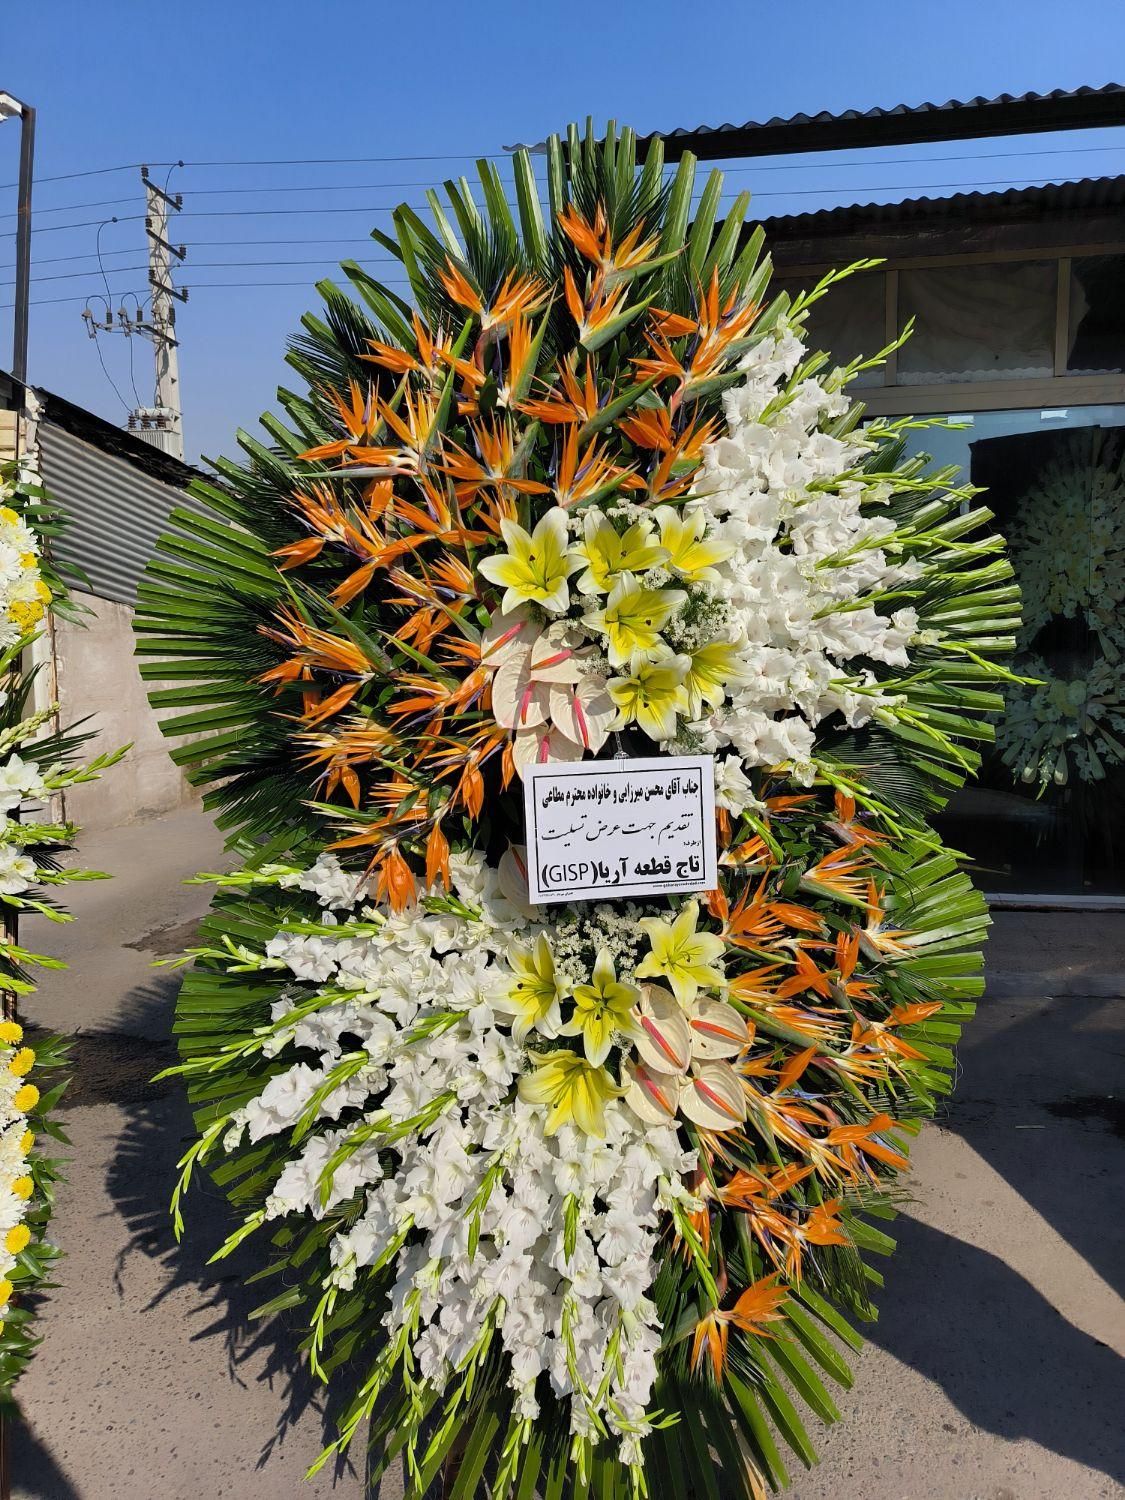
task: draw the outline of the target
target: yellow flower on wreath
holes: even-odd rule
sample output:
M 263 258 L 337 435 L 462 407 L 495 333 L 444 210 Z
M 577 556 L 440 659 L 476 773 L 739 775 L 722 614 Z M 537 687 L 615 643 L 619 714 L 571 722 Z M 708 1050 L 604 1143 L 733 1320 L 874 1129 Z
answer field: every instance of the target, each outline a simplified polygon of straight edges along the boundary
M 508 989 L 506 1000 L 508 1009 L 516 1016 L 512 1026 L 512 1037 L 521 1044 L 533 1028 L 549 1038 L 557 1035 L 561 1022 L 560 1000 L 561 994 L 550 946 L 545 936 L 541 933 L 530 950 L 514 943 L 509 947 L 507 958 L 514 977 Z
M 668 556 L 667 566 L 683 580 L 697 583 L 719 581 L 715 565 L 730 558 L 736 550 L 732 544 L 704 540 L 706 517 L 702 509 L 686 513 L 671 506 L 659 506 L 653 513 L 660 527 L 660 541 Z
M 608 1070 L 593 1065 L 570 1050 L 565 1049 L 544 1053 L 529 1052 L 529 1056 L 535 1065 L 534 1071 L 524 1075 L 519 1084 L 519 1096 L 527 1103 L 549 1106 L 544 1129 L 546 1135 L 553 1135 L 565 1124 L 573 1124 L 584 1133 L 601 1137 L 605 1136 L 605 1105 L 613 1099 L 623 1097 L 625 1089 L 615 1084 Z
M 690 653 L 690 666 L 684 678 L 684 689 L 687 699 L 687 716 L 691 721 L 703 717 L 704 707 L 717 708 L 723 703 L 730 685 L 744 680 L 744 673 L 736 667 L 738 647 L 731 642 L 715 641 L 700 647 Z
M 624 573 L 615 582 L 603 609 L 587 612 L 583 619 L 587 627 L 607 635 L 609 663 L 617 668 L 630 661 L 635 654 L 659 651 L 663 646 L 660 633 L 675 611 L 681 607 L 687 598 L 683 591 L 670 589 L 664 590 L 645 588 L 632 574 Z
M 668 552 L 658 541 L 651 529 L 637 522 L 630 526 L 620 536 L 611 521 L 591 511 L 585 517 L 583 540 L 574 550 L 586 563 L 586 569 L 577 580 L 577 588 L 581 594 L 609 593 L 622 574 L 640 574 L 668 560 Z
M 9 1072 L 16 1077 L 24 1077 L 29 1073 L 35 1062 L 35 1051 L 28 1047 L 23 1047 L 14 1053 L 8 1064 Z
M 517 523 L 507 518 L 501 519 L 501 531 L 508 553 L 483 559 L 477 565 L 481 575 L 491 582 L 506 588 L 501 607 L 505 614 L 525 603 L 535 603 L 552 615 L 565 613 L 569 603 L 569 577 L 583 565 L 582 559 L 570 550 L 566 514 L 560 507 L 547 511 L 530 534 Z
M 641 918 L 639 924 L 649 937 L 650 952 L 635 969 L 636 977 L 666 978 L 677 1000 L 683 1005 L 691 1005 L 700 988 L 721 987 L 725 977 L 714 966 L 724 951 L 724 940 L 716 934 L 697 930 L 699 907 L 695 900 L 684 904 L 673 922 L 654 917 Z
M 631 1014 L 641 995 L 637 988 L 618 981 L 612 957 L 606 948 L 599 951 L 592 974 L 592 983 L 576 986 L 574 990 L 574 1012 L 571 1018 L 561 1029 L 560 1035 L 581 1036 L 586 1060 L 595 1067 L 600 1067 L 608 1056 L 615 1033 L 631 1034 L 636 1028 Z
M 673 655 L 651 660 L 639 652 L 631 661 L 629 677 L 609 680 L 606 687 L 618 710 L 619 728 L 634 723 L 652 739 L 663 742 L 675 736 L 678 715 L 687 712 L 688 701 L 683 681 L 690 666 L 690 657 Z
M 31 1232 L 26 1224 L 20 1223 L 8 1230 L 4 1242 L 5 1248 L 9 1254 L 15 1256 L 20 1254 L 31 1241 Z

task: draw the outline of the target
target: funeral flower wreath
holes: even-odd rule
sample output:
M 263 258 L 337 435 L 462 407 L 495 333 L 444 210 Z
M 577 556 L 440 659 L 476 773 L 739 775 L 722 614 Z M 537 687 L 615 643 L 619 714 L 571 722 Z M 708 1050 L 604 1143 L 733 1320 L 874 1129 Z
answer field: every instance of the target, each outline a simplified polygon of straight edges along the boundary
M 550 141 L 545 207 L 525 152 L 514 158 L 515 214 L 492 164 L 481 163 L 482 208 L 464 180 L 431 197 L 431 223 L 403 207 L 385 244 L 406 268 L 411 302 L 346 264 L 355 301 L 328 282 L 290 357 L 308 390 L 280 393 L 287 416 L 197 490 L 214 519 L 179 517 L 141 591 L 140 640 L 172 733 L 195 736 L 177 749 L 239 840 L 247 862 L 224 877 L 182 992 L 177 1028 L 198 1126 L 174 1205 L 199 1166 L 215 1169 L 241 1219 L 224 1249 L 256 1238 L 278 1288 L 261 1310 L 301 1309 L 311 1367 L 344 1394 L 339 1449 L 367 1427 L 379 1467 L 402 1455 L 415 1497 L 443 1470 L 452 1495 L 752 1494 L 787 1482 L 784 1448 L 813 1460 L 796 1400 L 829 1421 L 872 1286 L 910 1136 L 950 1084 L 953 1045 L 980 989 L 984 904 L 925 820 L 977 764 L 1018 605 L 1010 568 L 968 490 L 902 456 L 907 421 L 863 423 L 847 387 L 865 362 L 835 369 L 802 338 L 811 295 L 771 295 L 761 231 L 745 232 L 746 194 L 717 222 L 722 175 L 710 177 L 694 210 L 691 157 L 667 181 L 658 142 L 638 170 L 631 131 Z M 713 756 L 721 878 L 700 895 L 533 907 L 528 899 L 519 784 L 527 765 L 606 754 Z
M 57 1037 L 37 1035 L 31 1047 L 14 1015 L 16 1001 L 35 992 L 31 972 L 36 967 L 62 967 L 60 960 L 30 950 L 17 939 L 13 917 L 33 914 L 57 922 L 70 920 L 55 898 L 54 889 L 74 880 L 98 878 L 95 872 L 60 866 L 60 856 L 70 848 L 77 830 L 70 821 L 53 821 L 48 811 L 27 817 L 28 803 L 48 810 L 52 798 L 74 784 L 95 778 L 119 757 L 105 754 L 84 766 L 75 762 L 76 752 L 90 736 L 54 729 L 55 704 L 35 710 L 29 704 L 36 669 L 25 667 L 25 658 L 49 609 L 69 610 L 65 584 L 43 549 L 43 541 L 57 533 L 60 519 L 29 464 L 0 464 L 0 915 L 0 988 L 10 1001 L 0 1024 L 0 1409 L 11 1401 L 13 1388 L 37 1345 L 34 1293 L 45 1290 L 59 1250 L 46 1238 L 60 1169 L 53 1144 L 65 1140 L 52 1112 L 62 1092 L 65 1050 Z
M 1092 785 L 1125 766 L 1125 688 L 1121 679 L 1125 646 L 1125 452 L 1119 435 L 1095 429 L 1072 435 L 1023 496 L 1007 541 L 1021 582 L 1023 610 L 1016 645 L 1016 663 L 1023 677 L 1006 687 L 1006 708 L 997 725 L 997 751 L 1019 780 L 1036 786 L 1040 794 L 1074 779 Z M 1048 664 L 1040 643 L 1064 621 L 1076 635 L 1080 624 L 1089 637 L 1088 658 L 1083 664 L 1053 651 Z

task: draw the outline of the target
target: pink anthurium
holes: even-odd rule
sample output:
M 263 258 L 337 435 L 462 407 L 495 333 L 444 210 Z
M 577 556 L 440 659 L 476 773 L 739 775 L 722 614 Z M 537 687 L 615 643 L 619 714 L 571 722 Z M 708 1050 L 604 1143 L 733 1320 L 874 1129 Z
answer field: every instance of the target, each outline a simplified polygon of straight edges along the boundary
M 732 1006 L 723 1001 L 707 998 L 698 998 L 690 1008 L 689 1022 L 692 1054 L 695 1059 L 720 1059 L 736 1057 L 750 1044 L 752 1037 L 745 1020 Z
M 634 1042 L 635 1049 L 646 1068 L 660 1074 L 684 1073 L 690 1063 L 692 1052 L 692 1037 L 687 1017 L 673 995 L 661 986 L 644 985 L 635 1013 L 638 1029 Z
M 699 1126 L 712 1131 L 726 1131 L 736 1128 L 745 1121 L 747 1110 L 746 1099 L 740 1078 L 730 1065 L 720 1060 L 694 1064 L 682 1090 L 679 1100 L 679 1110 L 687 1118 Z
M 686 1081 L 682 1075 L 662 1073 L 649 1069 L 642 1063 L 631 1060 L 624 1065 L 623 1080 L 627 1087 L 626 1103 L 641 1120 L 649 1124 L 665 1124 L 675 1116 Z
M 497 723 L 508 729 L 523 729 L 545 723 L 550 705 L 550 685 L 544 682 L 537 681 L 532 673 L 530 652 L 525 651 L 510 656 L 496 672 L 492 686 L 492 711 Z
M 552 726 L 545 723 L 539 726 L 523 728 L 517 731 L 512 748 L 512 757 L 516 772 L 522 776 L 523 768 L 529 764 L 581 760 L 584 749 L 567 738 Z
M 562 685 L 551 684 L 549 714 L 552 723 L 559 732 L 584 749 L 595 753 L 602 748 L 609 736 L 610 729 L 617 716 L 617 709 L 602 680 L 588 675 L 573 683 Z
M 521 608 L 508 612 L 496 611 L 481 638 L 481 663 L 486 669 L 496 670 L 514 655 L 523 654 L 527 644 L 539 633 L 540 627 L 530 618 L 526 609 Z

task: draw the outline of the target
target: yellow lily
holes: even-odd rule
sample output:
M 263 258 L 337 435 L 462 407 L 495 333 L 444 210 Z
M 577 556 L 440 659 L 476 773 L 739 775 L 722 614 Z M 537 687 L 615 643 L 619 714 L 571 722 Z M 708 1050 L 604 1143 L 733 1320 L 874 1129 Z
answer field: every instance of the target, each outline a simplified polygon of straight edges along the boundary
M 521 1044 L 533 1028 L 549 1038 L 557 1035 L 561 1020 L 560 1002 L 561 994 L 555 971 L 552 952 L 545 936 L 541 934 L 530 951 L 516 944 L 511 945 L 507 955 L 508 963 L 515 977 L 509 987 L 504 1005 L 515 1017 L 512 1026 L 512 1037 Z
M 561 1027 L 561 1035 L 582 1036 L 586 1061 L 597 1067 L 603 1064 L 610 1051 L 614 1033 L 632 1034 L 635 1028 L 632 1013 L 640 994 L 636 987 L 618 982 L 612 958 L 608 950 L 602 948 L 599 952 L 593 971 L 591 984 L 577 986 L 574 991 L 575 1010 L 571 1020 Z
M 501 532 L 508 550 L 505 554 L 484 559 L 478 563 L 478 571 L 488 580 L 505 588 L 501 608 L 506 613 L 516 610 L 523 602 L 534 602 L 551 614 L 564 614 L 569 604 L 569 576 L 582 566 L 582 559 L 570 551 L 566 518 L 562 510 L 556 507 L 546 513 L 530 534 L 515 522 L 507 518 L 501 520 Z
M 730 558 L 736 549 L 733 545 L 714 541 L 705 541 L 706 515 L 700 510 L 688 513 L 671 506 L 659 506 L 653 513 L 660 527 L 660 543 L 668 552 L 668 566 L 682 579 L 692 582 L 716 582 L 719 576 L 715 570 L 715 565 Z
M 714 966 L 724 951 L 724 940 L 716 934 L 697 930 L 699 902 L 689 901 L 684 904 L 674 922 L 652 917 L 640 919 L 640 925 L 649 936 L 650 952 L 636 970 L 636 977 L 662 977 L 668 980 L 677 999 L 682 1005 L 690 1006 L 700 988 L 723 986 L 724 976 Z
M 624 573 L 616 580 L 603 609 L 588 612 L 582 619 L 587 627 L 605 634 L 608 641 L 608 656 L 612 666 L 621 667 L 637 653 L 660 651 L 663 645 L 660 632 L 671 616 L 685 601 L 686 595 L 680 590 L 654 590 L 643 587 L 632 574 Z
M 549 1111 L 544 1127 L 545 1134 L 553 1135 L 565 1124 L 572 1123 L 584 1133 L 601 1137 L 605 1135 L 605 1106 L 610 1100 L 623 1097 L 625 1090 L 614 1083 L 607 1070 L 594 1066 L 570 1050 L 559 1050 L 544 1054 L 533 1052 L 529 1054 L 536 1066 L 534 1071 L 521 1077 L 518 1094 L 527 1103 L 549 1106 Z
M 722 704 L 731 685 L 744 680 L 745 674 L 736 667 L 737 645 L 721 641 L 707 644 L 690 653 L 691 664 L 683 682 L 687 700 L 687 717 L 694 720 L 703 716 L 704 704 L 714 709 Z
M 590 511 L 585 517 L 583 541 L 574 549 L 585 560 L 586 568 L 577 581 L 578 591 L 583 594 L 608 593 L 623 573 L 639 574 L 669 559 L 667 550 L 659 544 L 650 528 L 635 522 L 620 536 L 610 521 Z
M 677 716 L 687 711 L 687 697 L 683 684 L 691 659 L 683 656 L 666 656 L 653 661 L 638 653 L 631 661 L 629 677 L 608 681 L 607 689 L 618 710 L 619 728 L 634 723 L 653 740 L 664 741 L 673 738 L 676 732 Z

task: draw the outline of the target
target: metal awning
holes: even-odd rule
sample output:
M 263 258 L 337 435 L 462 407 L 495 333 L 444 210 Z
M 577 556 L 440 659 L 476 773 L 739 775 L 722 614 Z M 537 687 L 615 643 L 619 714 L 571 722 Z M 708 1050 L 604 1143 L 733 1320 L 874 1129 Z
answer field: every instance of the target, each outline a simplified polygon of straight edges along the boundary
M 656 131 L 638 140 L 638 156 L 655 136 L 663 137 L 666 160 L 676 160 L 688 152 L 708 160 L 940 142 L 1120 125 L 1125 125 L 1125 84 L 1109 84 L 1099 87 L 968 99 L 831 113 L 827 111 L 735 124 Z
M 760 221 L 770 239 L 877 230 L 928 222 L 974 224 L 1022 218 L 1031 221 L 1046 217 L 1119 212 L 1125 205 L 1125 175 L 1011 188 L 1001 192 L 974 191 L 939 197 L 921 197 L 882 203 L 853 203 L 793 214 L 768 216 Z M 1121 237 L 1125 239 L 1125 223 L 1121 225 Z

